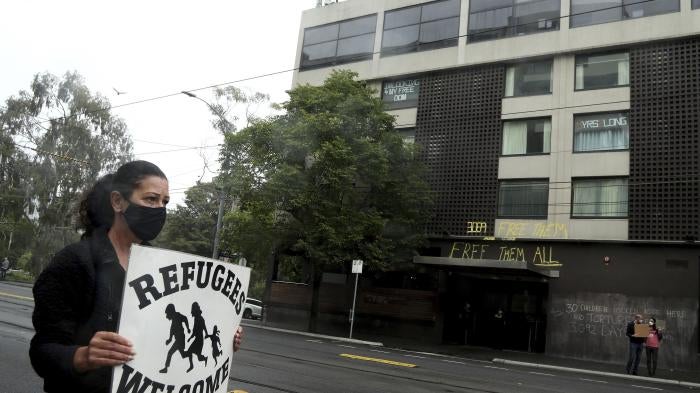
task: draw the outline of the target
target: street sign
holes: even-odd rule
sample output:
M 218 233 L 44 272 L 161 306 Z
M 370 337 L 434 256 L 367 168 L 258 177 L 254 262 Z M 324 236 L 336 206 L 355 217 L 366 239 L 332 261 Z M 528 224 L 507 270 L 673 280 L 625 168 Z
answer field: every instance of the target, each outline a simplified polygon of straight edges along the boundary
M 352 269 L 352 273 L 355 274 L 361 274 L 362 272 L 363 265 L 363 261 L 361 260 L 353 260 Z

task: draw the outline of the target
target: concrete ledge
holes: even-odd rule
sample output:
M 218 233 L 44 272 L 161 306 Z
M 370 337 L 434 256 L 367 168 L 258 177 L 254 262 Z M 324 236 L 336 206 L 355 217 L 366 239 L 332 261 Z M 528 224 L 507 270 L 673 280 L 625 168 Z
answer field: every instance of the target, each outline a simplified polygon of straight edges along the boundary
M 574 368 L 535 363 L 508 360 L 506 359 L 495 358 L 491 361 L 496 363 L 527 367 L 537 368 L 570 372 L 593 375 L 612 377 L 633 380 L 681 386 L 695 388 L 700 388 L 700 383 L 695 383 L 676 380 L 663 379 L 632 375 L 599 371 L 593 370 Z
M 263 326 L 241 322 L 241 325 L 248 328 L 257 328 L 265 330 L 298 335 L 306 336 L 308 337 L 324 339 L 364 345 L 380 347 L 384 345 L 380 342 L 375 342 L 332 336 L 299 331 L 276 328 Z

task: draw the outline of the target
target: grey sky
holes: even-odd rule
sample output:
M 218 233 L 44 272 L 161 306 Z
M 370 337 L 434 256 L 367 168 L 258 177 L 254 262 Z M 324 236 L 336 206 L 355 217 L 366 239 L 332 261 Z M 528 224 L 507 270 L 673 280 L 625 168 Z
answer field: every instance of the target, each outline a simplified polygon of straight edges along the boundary
M 173 1 L 118 1 L 72 0 L 68 1 L 24 0 L 0 3 L 0 52 L 3 58 L 0 76 L 0 101 L 28 87 L 34 74 L 47 71 L 60 76 L 68 70 L 76 70 L 84 77 L 89 88 L 109 98 L 114 105 L 293 68 L 301 11 L 315 6 L 315 0 L 255 0 L 243 1 L 203 0 L 195 2 Z M 147 159 L 159 165 L 170 178 L 173 202 L 182 202 L 184 188 L 192 185 L 202 175 L 203 161 L 198 150 L 156 154 L 138 154 L 178 148 L 162 144 L 190 146 L 216 145 L 222 138 L 210 127 L 210 117 L 205 103 L 180 95 L 171 98 L 115 109 L 114 113 L 125 120 L 135 141 L 134 150 L 138 158 Z M 235 86 L 270 94 L 276 103 L 287 99 L 284 91 L 290 87 L 292 73 L 243 82 Z M 212 166 L 216 170 L 217 148 L 202 150 Z M 196 93 L 203 98 L 211 101 L 207 91 Z M 126 92 L 118 97 L 113 88 Z

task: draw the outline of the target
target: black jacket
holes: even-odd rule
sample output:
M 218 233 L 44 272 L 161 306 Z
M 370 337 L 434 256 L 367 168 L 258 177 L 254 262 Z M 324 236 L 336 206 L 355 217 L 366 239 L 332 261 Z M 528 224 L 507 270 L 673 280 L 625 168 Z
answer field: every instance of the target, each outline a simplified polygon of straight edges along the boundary
M 646 341 L 646 337 L 634 337 L 634 329 L 635 321 L 631 321 L 627 323 L 626 334 L 627 335 L 630 341 L 630 343 L 638 343 L 640 344 L 645 342 Z
M 73 366 L 73 358 L 78 347 L 87 345 L 96 331 L 116 331 L 118 320 L 125 275 L 105 230 L 98 230 L 89 238 L 70 245 L 59 251 L 37 279 L 33 289 L 35 304 L 32 320 L 36 332 L 31 342 L 29 353 L 32 365 L 38 374 L 44 378 L 44 391 L 49 392 L 108 392 L 111 378 L 111 368 L 105 367 L 85 373 L 78 373 Z

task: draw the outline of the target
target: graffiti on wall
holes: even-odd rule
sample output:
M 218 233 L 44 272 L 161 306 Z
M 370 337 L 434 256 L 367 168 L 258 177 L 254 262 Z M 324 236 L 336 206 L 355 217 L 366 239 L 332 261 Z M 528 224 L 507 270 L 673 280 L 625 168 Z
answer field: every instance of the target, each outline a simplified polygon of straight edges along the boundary
M 565 224 L 553 222 L 538 222 L 534 223 L 517 221 L 499 221 L 493 234 L 497 238 L 513 239 L 520 238 L 538 238 L 545 239 L 549 238 L 564 239 L 568 239 L 569 235 L 568 226 Z M 467 221 L 467 235 L 487 235 L 489 231 L 488 223 L 483 221 Z
M 475 260 L 497 260 L 505 263 L 510 262 L 523 262 L 530 263 L 536 266 L 545 267 L 558 267 L 563 265 L 559 262 L 554 255 L 554 247 L 550 245 L 545 245 L 537 244 L 525 246 L 513 246 L 512 244 L 496 242 L 491 243 L 467 242 L 453 242 L 448 255 L 449 258 L 457 258 Z

